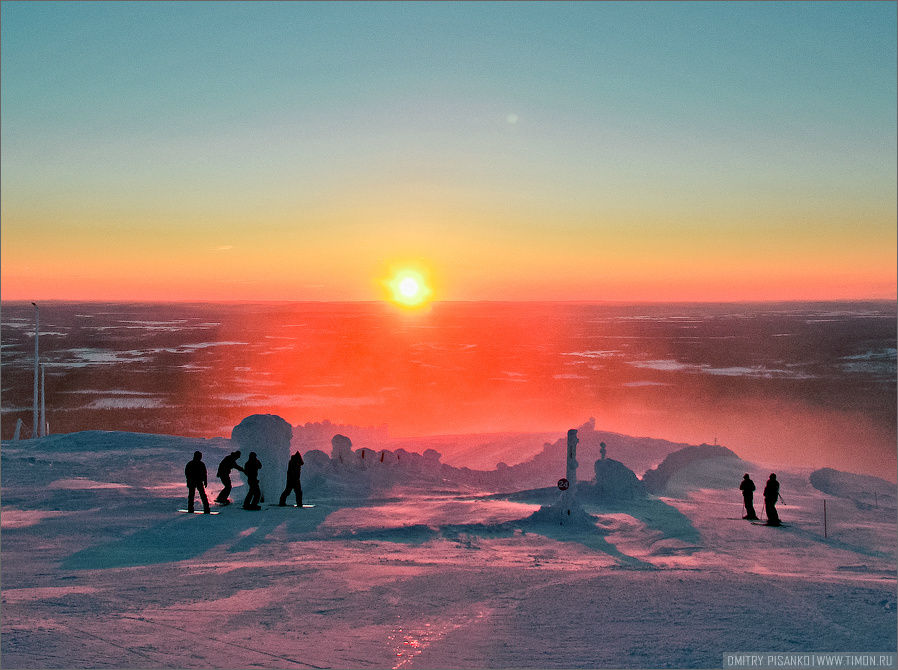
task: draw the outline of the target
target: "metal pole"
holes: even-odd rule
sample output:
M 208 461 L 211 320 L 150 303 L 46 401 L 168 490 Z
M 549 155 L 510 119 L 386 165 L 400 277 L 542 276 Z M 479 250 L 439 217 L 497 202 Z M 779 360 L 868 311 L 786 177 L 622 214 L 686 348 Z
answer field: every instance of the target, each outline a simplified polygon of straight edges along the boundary
M 41 379 L 40 400 L 40 436 L 43 437 L 47 435 L 47 429 L 45 405 L 45 368 L 44 364 L 40 364 Z
M 824 537 L 828 539 L 827 516 L 826 499 L 824 499 L 823 502 L 824 529 Z
M 33 423 L 32 438 L 39 437 L 39 418 L 38 405 L 39 383 L 39 309 L 36 303 L 32 302 L 35 310 L 35 339 L 34 368 L 33 412 Z

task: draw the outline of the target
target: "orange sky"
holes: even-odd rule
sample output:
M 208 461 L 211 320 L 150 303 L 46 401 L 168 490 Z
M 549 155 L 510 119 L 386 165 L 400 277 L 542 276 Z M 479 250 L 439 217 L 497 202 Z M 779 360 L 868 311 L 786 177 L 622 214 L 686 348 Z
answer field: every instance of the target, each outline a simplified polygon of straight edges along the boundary
M 309 235 L 306 227 L 268 224 L 220 231 L 143 227 L 116 227 L 115 222 L 43 231 L 39 223 L 18 225 L 15 213 L 4 217 L 2 248 L 2 296 L 4 300 L 62 299 L 91 300 L 375 300 L 386 297 L 382 282 L 400 267 L 416 267 L 428 273 L 434 299 L 692 301 L 894 298 L 896 286 L 896 231 L 871 223 L 842 228 L 821 226 L 816 235 L 799 226 L 760 231 L 746 227 L 710 233 L 698 226 L 645 223 L 574 230 L 537 225 L 492 227 L 400 224 L 333 225 Z M 28 251 L 40 247 L 39 257 Z
M 537 300 L 696 301 L 896 298 L 896 10 L 892 3 L 811 3 L 756 6 L 749 3 L 641 4 L 372 3 L 366 7 L 279 2 L 249 10 L 227 3 L 69 3 L 48 12 L 25 3 L 7 3 L 3 19 L 0 297 L 5 300 L 376 300 L 383 297 L 383 280 L 394 266 L 414 264 L 430 273 L 435 300 Z M 255 18 L 252 39 L 246 39 L 246 11 Z

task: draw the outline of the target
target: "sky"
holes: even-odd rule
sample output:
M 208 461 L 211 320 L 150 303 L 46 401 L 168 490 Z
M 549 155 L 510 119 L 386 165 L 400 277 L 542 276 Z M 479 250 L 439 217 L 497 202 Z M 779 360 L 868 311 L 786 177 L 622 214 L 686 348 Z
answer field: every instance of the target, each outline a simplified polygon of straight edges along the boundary
M 4 300 L 382 300 L 388 280 L 402 269 L 421 273 L 436 300 L 728 301 L 896 297 L 896 2 L 708 3 L 118 3 L 3 2 L 0 8 L 2 91 L 0 294 Z

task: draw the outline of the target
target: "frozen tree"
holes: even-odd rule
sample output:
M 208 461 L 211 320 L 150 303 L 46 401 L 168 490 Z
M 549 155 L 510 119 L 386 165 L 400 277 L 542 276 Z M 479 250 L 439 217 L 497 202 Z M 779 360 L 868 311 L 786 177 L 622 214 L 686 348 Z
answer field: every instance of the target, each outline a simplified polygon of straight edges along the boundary
M 331 457 L 333 461 L 348 464 L 352 461 L 352 442 L 349 438 L 341 434 L 335 434 L 331 441 L 332 448 Z

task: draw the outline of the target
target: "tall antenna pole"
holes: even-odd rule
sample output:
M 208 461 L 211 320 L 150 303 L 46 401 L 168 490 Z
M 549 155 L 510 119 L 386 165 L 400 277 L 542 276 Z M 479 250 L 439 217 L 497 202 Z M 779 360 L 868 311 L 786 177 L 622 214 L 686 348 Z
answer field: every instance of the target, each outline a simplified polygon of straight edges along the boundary
M 568 488 L 562 492 L 561 501 L 562 508 L 562 513 L 566 513 L 567 517 L 571 517 L 572 511 L 576 507 L 577 473 L 578 464 L 576 460 L 576 448 L 579 441 L 577 433 L 577 429 L 569 429 L 567 435 L 566 479 L 568 480 Z M 562 526 L 566 522 L 570 523 L 571 519 L 562 517 Z
M 40 364 L 41 379 L 40 400 L 40 436 L 43 437 L 47 435 L 47 428 L 45 406 L 45 364 Z
M 39 391 L 39 309 L 36 303 L 32 302 L 35 310 L 35 329 L 34 378 L 33 403 L 33 422 L 32 439 L 37 437 L 44 431 L 39 431 L 38 395 Z

